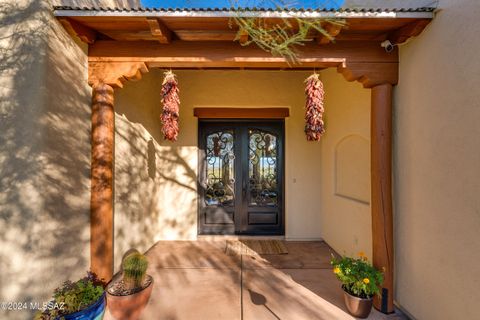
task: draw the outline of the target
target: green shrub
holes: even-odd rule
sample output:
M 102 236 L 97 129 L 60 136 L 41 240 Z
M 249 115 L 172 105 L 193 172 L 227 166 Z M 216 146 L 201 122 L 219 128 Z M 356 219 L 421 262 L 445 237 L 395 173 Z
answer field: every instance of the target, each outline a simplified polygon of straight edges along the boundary
M 338 279 L 341 281 L 343 289 L 352 295 L 362 298 L 370 298 L 379 293 L 380 289 L 379 289 L 383 282 L 383 274 L 372 266 L 363 253 L 360 253 L 360 258 L 353 258 L 344 256 L 339 259 L 337 259 L 332 255 L 331 263 L 333 267 L 333 271 Z
M 82 310 L 86 308 L 98 300 L 102 295 L 104 293 L 105 283 L 97 277 L 97 275 L 91 272 L 87 272 L 87 275 L 83 278 L 75 282 L 67 281 L 63 283 L 61 287 L 55 289 L 52 300 L 50 301 L 46 310 L 37 312 L 34 319 L 37 320 L 51 320 Z
M 148 266 L 148 260 L 146 256 L 138 252 L 135 252 L 128 255 L 124 258 L 122 266 L 123 268 L 123 280 L 125 285 L 128 289 L 132 289 L 142 287 L 145 279 L 146 273 Z

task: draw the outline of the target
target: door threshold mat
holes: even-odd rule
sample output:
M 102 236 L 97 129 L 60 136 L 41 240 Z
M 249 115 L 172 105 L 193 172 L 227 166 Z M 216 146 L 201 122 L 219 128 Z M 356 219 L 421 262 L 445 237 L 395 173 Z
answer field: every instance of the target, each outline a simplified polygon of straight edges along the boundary
M 277 240 L 226 240 L 226 246 L 225 253 L 228 255 L 265 255 L 284 254 L 288 254 L 288 250 L 283 241 Z

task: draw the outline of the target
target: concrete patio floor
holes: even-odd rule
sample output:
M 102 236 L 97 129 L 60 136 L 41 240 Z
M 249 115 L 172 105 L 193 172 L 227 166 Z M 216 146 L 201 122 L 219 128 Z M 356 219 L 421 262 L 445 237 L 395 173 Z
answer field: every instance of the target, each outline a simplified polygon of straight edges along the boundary
M 162 241 L 155 244 L 147 253 L 150 263 L 148 273 L 153 276 L 155 282 L 150 300 L 142 315 L 142 319 L 183 320 L 258 320 L 277 319 L 288 320 L 339 319 L 356 319 L 349 315 L 344 306 L 342 290 L 332 271 L 329 261 L 332 250 L 325 242 L 286 242 L 289 253 L 285 255 L 239 256 L 229 256 L 225 254 L 226 240 L 209 241 L 200 239 L 199 241 Z M 385 315 L 374 309 L 368 319 L 407 319 L 399 314 Z M 107 312 L 106 319 L 113 319 Z

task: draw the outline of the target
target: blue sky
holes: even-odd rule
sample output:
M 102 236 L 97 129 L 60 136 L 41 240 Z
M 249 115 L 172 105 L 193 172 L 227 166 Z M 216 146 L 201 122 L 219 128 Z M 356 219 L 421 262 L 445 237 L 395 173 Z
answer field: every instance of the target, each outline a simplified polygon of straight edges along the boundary
M 141 4 L 146 7 L 155 7 L 178 8 L 187 8 L 210 7 L 231 7 L 232 2 L 243 7 L 262 7 L 266 8 L 271 7 L 275 7 L 279 5 L 298 8 L 325 8 L 338 8 L 345 0 L 141 0 Z

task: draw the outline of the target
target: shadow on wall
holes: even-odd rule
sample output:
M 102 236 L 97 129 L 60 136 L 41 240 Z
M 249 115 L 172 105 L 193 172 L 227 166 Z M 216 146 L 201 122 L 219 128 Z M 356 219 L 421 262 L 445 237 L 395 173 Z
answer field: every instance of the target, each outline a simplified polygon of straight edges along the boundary
M 89 266 L 89 205 L 90 147 L 90 104 L 91 94 L 86 81 L 86 58 L 83 52 L 65 33 L 60 25 L 53 19 L 48 1 L 26 1 L 2 1 L 0 5 L 0 58 L 0 230 L 0 297 L 1 301 L 40 302 L 47 301 L 54 288 L 66 280 L 81 276 Z M 0 318 L 17 319 L 31 318 L 32 310 L 0 313 Z
M 174 144 L 164 141 L 161 131 L 159 115 L 160 110 L 160 98 L 145 99 L 142 88 L 150 83 L 148 75 L 138 83 L 128 82 L 122 90 L 116 91 L 115 148 L 115 262 L 116 269 L 120 265 L 122 253 L 133 247 L 146 251 L 152 244 L 161 239 L 193 239 L 196 235 L 196 210 L 197 205 L 196 190 L 196 159 L 197 149 L 193 146 L 185 146 L 180 143 Z M 150 94 L 161 90 L 151 89 Z
M 369 140 L 357 134 L 351 134 L 344 137 L 336 144 L 334 156 L 335 178 L 335 195 L 367 205 L 370 205 L 370 149 Z

